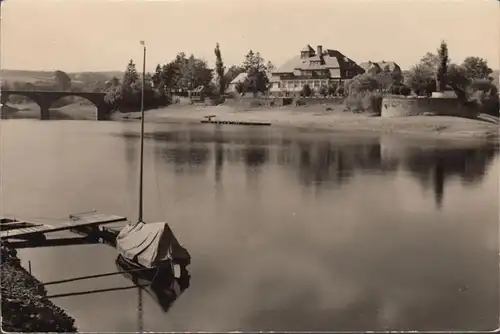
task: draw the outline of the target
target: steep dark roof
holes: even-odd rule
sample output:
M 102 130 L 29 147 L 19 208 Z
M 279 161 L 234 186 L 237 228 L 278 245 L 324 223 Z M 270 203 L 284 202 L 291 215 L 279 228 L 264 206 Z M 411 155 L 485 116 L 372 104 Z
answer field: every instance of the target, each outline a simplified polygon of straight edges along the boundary
M 272 73 L 292 73 L 296 70 L 330 70 L 344 68 L 349 63 L 354 64 L 356 68 L 362 70 L 356 63 L 337 50 L 329 49 L 324 50 L 322 55 L 315 55 L 306 59 L 302 59 L 300 55 L 296 55 L 283 64 L 282 66 Z

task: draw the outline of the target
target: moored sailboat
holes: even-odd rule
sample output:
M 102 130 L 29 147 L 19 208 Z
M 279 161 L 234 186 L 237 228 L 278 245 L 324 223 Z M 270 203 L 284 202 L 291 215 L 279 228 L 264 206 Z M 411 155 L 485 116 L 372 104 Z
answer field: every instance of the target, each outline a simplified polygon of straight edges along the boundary
M 157 272 L 157 270 L 173 270 L 175 265 L 179 265 L 183 271 L 186 266 L 190 264 L 190 256 L 186 249 L 179 243 L 167 222 L 161 222 L 147 223 L 143 221 L 143 182 L 144 160 L 144 96 L 145 74 L 146 47 L 144 41 L 140 41 L 143 46 L 143 67 L 142 80 L 141 103 L 140 157 L 138 218 L 136 223 L 130 222 L 121 230 L 116 239 L 116 247 L 120 255 L 121 262 L 126 264 L 130 268 L 143 268 L 146 276 L 148 272 Z

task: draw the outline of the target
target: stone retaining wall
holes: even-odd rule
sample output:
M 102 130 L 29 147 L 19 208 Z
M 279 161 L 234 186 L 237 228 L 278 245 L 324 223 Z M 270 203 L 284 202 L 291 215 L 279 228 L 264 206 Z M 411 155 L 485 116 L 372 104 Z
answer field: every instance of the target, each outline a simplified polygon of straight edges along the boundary
M 423 98 L 394 96 L 385 96 L 382 100 L 382 106 L 381 117 L 389 118 L 398 117 L 403 117 L 421 115 L 448 116 L 454 116 L 472 118 L 479 115 L 479 109 L 470 104 L 465 104 L 454 98 Z
M 240 97 L 236 99 L 232 98 L 228 98 L 225 102 L 226 105 L 242 106 L 247 107 L 278 107 L 285 106 L 289 105 L 294 106 L 294 101 L 298 101 L 298 105 L 342 105 L 345 99 L 344 97 L 330 98 L 309 98 L 281 97 L 276 98 L 270 97 L 271 98 L 263 97 Z

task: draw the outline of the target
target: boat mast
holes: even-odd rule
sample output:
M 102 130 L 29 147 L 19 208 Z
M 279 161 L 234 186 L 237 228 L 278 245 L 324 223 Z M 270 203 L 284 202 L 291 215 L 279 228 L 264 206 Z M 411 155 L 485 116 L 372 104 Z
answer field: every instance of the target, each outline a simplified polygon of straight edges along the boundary
M 142 74 L 141 97 L 141 121 L 140 144 L 140 159 L 139 182 L 139 193 L 138 222 L 143 222 L 143 179 L 144 157 L 144 98 L 145 76 L 146 50 L 145 41 L 141 41 L 140 43 L 143 47 L 143 61 Z

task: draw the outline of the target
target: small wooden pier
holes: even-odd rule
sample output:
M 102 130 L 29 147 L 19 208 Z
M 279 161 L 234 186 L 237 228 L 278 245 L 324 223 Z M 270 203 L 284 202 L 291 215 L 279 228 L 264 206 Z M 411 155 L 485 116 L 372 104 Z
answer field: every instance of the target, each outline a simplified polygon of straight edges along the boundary
M 215 115 L 208 115 L 210 116 L 205 116 L 205 120 L 201 120 L 201 123 L 208 124 L 232 124 L 237 125 L 258 126 L 270 126 L 271 124 L 272 123 L 266 122 L 258 122 L 238 121 L 233 121 L 215 120 L 211 120 L 217 116 Z
M 216 121 L 202 120 L 201 123 L 208 124 L 229 124 L 238 125 L 257 126 L 270 126 L 271 124 L 272 123 L 262 122 L 253 122 L 233 121 Z
M 109 243 L 114 245 L 115 239 L 121 229 L 127 222 L 127 218 L 121 216 L 104 214 L 93 212 L 91 213 L 75 214 L 70 216 L 68 221 L 60 223 L 56 226 L 45 224 L 23 221 L 7 218 L 0 218 L 0 239 L 15 248 L 45 247 L 71 245 L 95 243 Z M 47 238 L 47 234 L 62 231 L 70 231 L 82 237 L 60 238 Z M 110 227 L 105 225 L 109 224 L 114 224 Z

